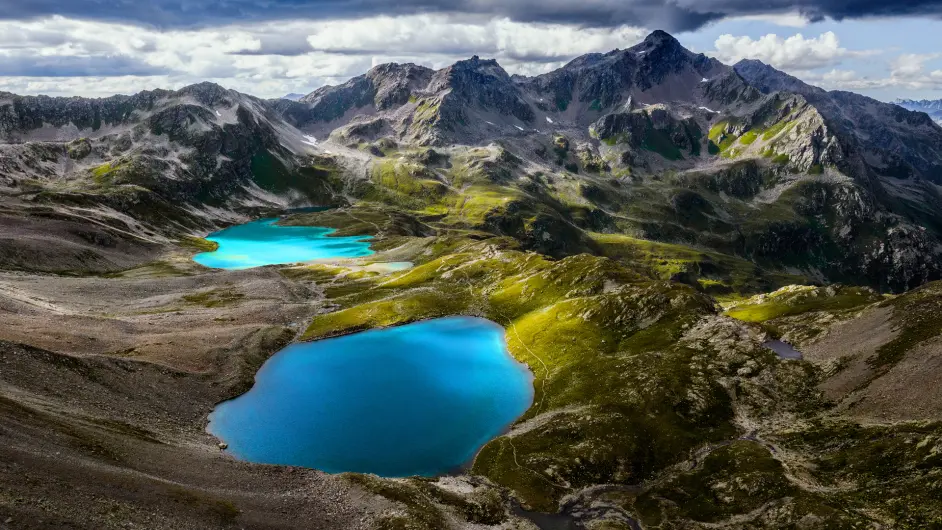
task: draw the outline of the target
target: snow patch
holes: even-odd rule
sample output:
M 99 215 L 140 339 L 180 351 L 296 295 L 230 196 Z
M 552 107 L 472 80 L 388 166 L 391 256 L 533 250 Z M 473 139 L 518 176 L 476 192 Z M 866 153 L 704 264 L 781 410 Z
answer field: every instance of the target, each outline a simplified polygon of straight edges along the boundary
M 315 147 L 317 147 L 317 141 L 315 137 L 309 135 L 305 135 L 303 140 L 302 143 Z
M 497 126 L 494 123 L 489 121 L 485 120 L 486 123 L 493 126 Z
M 221 117 L 222 116 L 220 112 L 217 110 L 216 109 L 215 113 L 217 117 Z
M 551 118 L 547 116 L 546 118 L 545 118 L 547 122 L 551 124 L 554 123 L 552 119 Z
M 717 112 L 713 110 L 703 106 L 700 106 L 699 109 L 705 110 L 711 113 L 717 113 Z
M 525 129 L 517 125 L 515 125 L 516 128 L 521 131 L 525 131 L 523 130 Z
M 701 83 L 704 83 L 709 81 L 709 79 L 704 77 L 703 79 L 702 77 Z

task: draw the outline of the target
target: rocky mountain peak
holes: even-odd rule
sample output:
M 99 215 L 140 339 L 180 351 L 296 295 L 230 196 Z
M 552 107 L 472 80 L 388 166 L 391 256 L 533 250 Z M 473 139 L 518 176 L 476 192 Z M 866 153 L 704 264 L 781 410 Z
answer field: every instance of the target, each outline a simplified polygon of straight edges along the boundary
M 764 93 L 780 91 L 788 91 L 805 95 L 826 93 L 822 89 L 809 85 L 798 79 L 758 60 L 748 60 L 744 59 L 736 63 L 733 68 L 743 79 Z
M 406 103 L 415 92 L 424 89 L 428 84 L 434 72 L 432 69 L 411 63 L 402 64 L 394 63 L 387 63 L 376 66 L 366 73 L 366 77 L 371 84 L 375 108 L 382 110 L 394 108 Z
M 917 106 L 924 108 L 936 110 L 942 110 L 942 99 L 936 100 L 920 99 L 922 100 L 904 99 L 897 99 L 894 103 L 904 107 L 908 105 Z
M 447 77 L 451 79 L 474 79 L 480 76 L 480 79 L 491 78 L 496 78 L 502 80 L 510 80 L 510 76 L 498 63 L 495 59 L 481 59 L 479 56 L 475 55 L 469 59 L 461 60 L 446 68 L 440 71 L 443 77 Z
M 382 81 L 389 78 L 414 78 L 433 73 L 432 69 L 412 63 L 384 63 L 371 68 L 365 76 L 375 81 Z
M 651 49 L 661 47 L 669 47 L 682 48 L 682 47 L 678 40 L 668 33 L 662 30 L 655 30 L 644 39 L 640 45 L 647 49 Z
M 227 105 L 231 103 L 230 91 L 227 89 L 215 83 L 209 82 L 203 82 L 186 86 L 176 93 L 181 96 L 188 96 L 193 98 L 201 104 L 212 107 L 218 104 L 223 104 Z
M 457 121 L 463 121 L 467 108 L 474 107 L 485 111 L 514 116 L 518 119 L 527 122 L 534 121 L 534 112 L 522 97 L 518 87 L 503 68 L 494 59 L 480 59 L 477 55 L 469 59 L 460 61 L 435 73 L 430 82 L 427 91 L 433 93 L 446 93 L 443 97 L 444 106 Z

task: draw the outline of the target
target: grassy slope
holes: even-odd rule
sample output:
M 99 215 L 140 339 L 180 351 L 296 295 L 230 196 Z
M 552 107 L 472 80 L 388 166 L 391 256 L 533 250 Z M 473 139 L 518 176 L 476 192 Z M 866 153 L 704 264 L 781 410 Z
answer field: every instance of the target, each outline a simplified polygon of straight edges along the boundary
M 771 504 L 789 507 L 755 526 L 773 528 L 785 527 L 807 516 L 839 529 L 871 519 L 858 509 L 876 509 L 861 497 L 828 495 L 797 482 L 781 458 L 757 441 L 735 441 L 745 433 L 739 422 L 747 415 L 752 425 L 779 425 L 780 418 L 789 418 L 790 432 L 805 432 L 805 425 L 830 428 L 813 420 L 826 408 L 814 389 L 817 378 L 814 368 L 805 363 L 782 363 L 756 343 L 742 340 L 728 321 L 716 320 L 712 300 L 688 286 L 656 280 L 604 257 L 581 255 L 555 261 L 518 250 L 515 241 L 499 238 L 476 241 L 462 237 L 428 238 L 414 253 L 415 269 L 384 276 L 337 277 L 323 267 L 287 269 L 286 276 L 320 280 L 335 311 L 314 317 L 303 338 L 309 340 L 447 315 L 464 314 L 486 317 L 506 327 L 509 351 L 535 373 L 535 404 L 520 421 L 518 430 L 490 442 L 480 453 L 471 470 L 508 489 L 529 508 L 554 512 L 561 498 L 596 484 L 618 484 L 635 487 L 614 496 L 647 526 L 683 521 L 719 522 Z M 413 506 L 415 528 L 432 528 L 420 506 Z M 705 447 L 709 456 L 691 472 L 683 471 Z M 768 435 L 781 436 L 777 426 Z
M 471 470 L 506 488 L 531 509 L 555 511 L 561 498 L 597 484 L 641 485 L 641 493 L 620 499 L 649 526 L 677 520 L 712 522 L 739 515 L 774 501 L 791 507 L 765 522 L 770 529 L 793 523 L 808 515 L 839 528 L 845 520 L 869 521 L 863 507 L 889 517 L 895 509 L 854 495 L 828 495 L 793 480 L 779 457 L 743 436 L 742 414 L 749 410 L 772 435 L 780 435 L 780 416 L 796 432 L 835 427 L 811 422 L 824 407 L 813 390 L 817 375 L 806 363 L 779 363 L 771 353 L 746 340 L 718 341 L 720 329 L 691 341 L 691 330 L 716 318 L 712 295 L 747 295 L 801 280 L 798 276 L 763 270 L 748 260 L 724 253 L 600 232 L 581 214 L 616 215 L 609 229 L 689 241 L 690 234 L 706 234 L 714 246 L 731 227 L 760 234 L 770 222 L 797 222 L 794 191 L 763 207 L 760 220 L 745 200 L 728 202 L 725 213 L 711 208 L 723 199 L 714 184 L 666 176 L 629 187 L 604 175 L 528 175 L 505 150 L 471 149 L 452 156 L 448 166 L 418 163 L 428 150 L 392 153 L 374 166 L 369 182 L 339 182 L 336 168 L 320 161 L 311 176 L 310 193 L 319 193 L 325 179 L 335 189 L 342 187 L 357 201 L 353 208 L 294 215 L 285 224 L 316 224 L 343 228 L 343 232 L 379 235 L 374 247 L 380 250 L 413 246 L 414 270 L 381 276 L 322 266 L 282 269 L 288 279 L 321 283 L 331 311 L 315 317 L 304 334 L 305 341 L 452 314 L 482 315 L 506 327 L 510 353 L 530 366 L 535 375 L 536 403 L 522 419 L 526 428 L 492 441 L 481 452 Z M 873 301 L 873 293 L 849 290 L 823 302 L 802 296 L 742 303 L 729 313 L 744 320 L 762 322 L 821 310 L 850 311 Z M 524 240 L 540 216 L 553 218 L 587 236 L 601 256 L 575 255 L 556 261 L 522 250 L 518 242 L 493 235 L 505 233 Z M 361 486 L 410 499 L 405 527 L 438 528 L 441 522 L 414 499 L 425 494 L 414 484 L 401 491 L 365 482 Z M 208 306 L 240 303 L 225 291 L 194 293 L 185 303 Z M 273 188 L 283 185 L 280 172 L 266 168 Z M 188 240 L 180 243 L 195 250 L 208 248 L 204 241 Z M 921 496 L 913 496 L 913 506 L 927 513 Z M 710 449 L 701 469 L 694 454 Z M 735 477 L 733 486 L 718 484 L 718 477 Z M 866 490 L 863 482 L 849 486 L 855 493 Z M 744 222 L 723 221 L 727 213 Z M 586 194 L 586 184 L 601 193 Z M 745 146 L 757 139 L 746 135 Z
M 328 292 L 341 309 L 315 318 L 304 336 L 309 340 L 369 328 L 452 314 L 468 314 L 486 317 L 508 328 L 508 347 L 513 355 L 530 366 L 535 375 L 536 404 L 523 419 L 562 408 L 590 407 L 593 420 L 566 427 L 555 421 L 515 438 L 517 467 L 505 441 L 492 442 L 477 459 L 474 470 L 512 488 L 531 506 L 552 511 L 560 496 L 572 488 L 607 481 L 634 482 L 669 464 L 678 452 L 684 452 L 703 441 L 731 435 L 729 396 L 711 383 L 699 391 L 707 402 L 699 413 L 682 414 L 680 410 L 696 408 L 684 399 L 689 384 L 689 363 L 694 352 L 672 348 L 685 327 L 713 311 L 711 303 L 688 287 L 644 280 L 608 259 L 581 255 L 555 262 L 486 242 L 458 241 L 444 244 L 441 252 L 412 270 L 388 278 L 363 280 L 356 285 L 336 286 Z M 658 391 L 648 394 L 626 393 L 622 390 L 642 383 L 656 379 Z M 641 362 L 640 355 L 650 367 L 644 376 L 618 367 Z M 646 433 L 663 437 L 653 451 Z M 626 422 L 636 424 L 634 430 L 615 427 Z M 554 482 L 566 482 L 567 488 L 555 487 Z M 661 358 L 654 351 L 671 353 Z
M 756 323 L 769 321 L 782 317 L 800 315 L 805 313 L 822 311 L 835 312 L 858 309 L 864 306 L 882 301 L 884 298 L 867 288 L 843 287 L 834 287 L 827 289 L 808 286 L 790 286 L 765 295 L 761 295 L 735 303 L 727 311 L 728 315 L 739 320 Z
M 863 500 L 865 481 L 848 486 L 854 495 L 826 494 L 796 479 L 784 464 L 788 461 L 754 441 L 734 441 L 744 433 L 738 419 L 744 409 L 764 418 L 771 437 L 781 436 L 780 414 L 793 433 L 833 426 L 812 421 L 827 406 L 816 398 L 816 369 L 804 363 L 779 364 L 769 352 L 752 346 L 720 347 L 710 341 L 691 346 L 682 336 L 714 312 L 706 293 L 734 297 L 764 292 L 805 278 L 763 269 L 734 255 L 583 229 L 603 257 L 580 255 L 556 261 L 521 251 L 515 241 L 493 237 L 493 219 L 511 212 L 528 223 L 542 213 L 565 218 L 577 210 L 629 196 L 625 219 L 652 219 L 689 230 L 719 214 L 685 218 L 651 207 L 681 190 L 692 190 L 718 204 L 718 189 L 754 193 L 750 179 L 730 172 L 730 181 L 694 181 L 671 178 L 624 190 L 601 175 L 579 175 L 580 186 L 571 186 L 565 176 L 523 175 L 511 159 L 491 149 L 474 149 L 451 157 L 450 167 L 435 169 L 415 164 L 415 153 L 384 161 L 373 169 L 373 187 L 355 209 L 300 215 L 294 221 L 340 226 L 346 223 L 382 236 L 377 244 L 388 249 L 402 244 L 425 229 L 427 251 L 414 256 L 417 268 L 388 276 L 345 276 L 328 280 L 334 272 L 317 268 L 289 273 L 329 282 L 324 291 L 337 310 L 315 317 L 303 338 L 309 340 L 452 314 L 480 315 L 506 326 L 510 353 L 530 366 L 536 377 L 536 402 L 522 419 L 526 430 L 494 440 L 481 451 L 472 470 L 507 488 L 528 507 L 555 512 L 560 498 L 595 484 L 644 484 L 643 493 L 622 498 L 648 526 L 686 519 L 713 523 L 773 504 L 790 507 L 758 526 L 780 527 L 808 516 L 838 529 L 871 520 L 863 508 L 891 518 L 895 508 Z M 849 288 L 819 297 L 806 290 L 741 302 L 729 314 L 752 323 L 821 312 L 853 312 L 883 299 L 871 291 Z M 802 197 L 797 187 L 763 209 L 762 219 L 740 201 L 727 204 L 727 211 L 744 219 L 737 228 L 760 232 L 772 223 L 802 222 L 794 206 Z M 705 447 L 712 448 L 702 470 L 678 473 L 675 467 Z M 588 199 L 581 189 L 587 182 L 604 192 Z M 769 131 L 757 131 L 744 146 L 763 138 Z M 909 498 L 918 509 L 925 511 L 922 497 Z M 694 287 L 663 281 L 671 278 L 689 281 Z

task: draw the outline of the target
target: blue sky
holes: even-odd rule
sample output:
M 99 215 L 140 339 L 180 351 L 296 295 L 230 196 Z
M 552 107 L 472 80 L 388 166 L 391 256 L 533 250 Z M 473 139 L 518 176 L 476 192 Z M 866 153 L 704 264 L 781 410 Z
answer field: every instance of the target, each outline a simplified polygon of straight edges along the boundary
M 823 88 L 851 90 L 883 100 L 942 97 L 942 0 L 909 0 L 900 4 L 847 0 L 812 2 L 805 0 L 589 0 L 403 0 L 395 3 L 376 0 L 156 0 L 141 3 L 119 0 L 0 0 L 0 90 L 28 94 L 103 96 L 155 88 L 175 88 L 205 80 L 267 98 L 291 92 L 306 93 L 322 85 L 338 83 L 384 61 L 413 62 L 439 68 L 475 54 L 495 58 L 510 72 L 531 75 L 550 70 L 583 53 L 630 47 L 654 29 L 667 29 L 689 48 L 731 63 L 743 58 L 758 59 Z
M 827 20 L 799 25 L 801 19 L 795 18 L 793 26 L 777 23 L 774 16 L 764 20 L 730 19 L 711 24 L 692 32 L 677 34 L 678 40 L 691 49 L 708 54 L 717 50 L 716 41 L 723 35 L 747 36 L 755 40 L 771 34 L 786 39 L 800 34 L 807 39 L 815 39 L 829 32 L 835 35 L 840 48 L 846 49 L 847 53 L 823 53 L 822 57 L 832 57 L 831 65 L 812 67 L 812 61 L 803 66 L 801 60 L 773 65 L 809 82 L 831 89 L 843 89 L 861 93 L 883 100 L 892 100 L 897 98 L 942 99 L 942 21 L 925 17 L 880 18 L 842 21 Z M 770 56 L 753 47 L 744 46 L 739 50 L 742 55 L 770 62 Z

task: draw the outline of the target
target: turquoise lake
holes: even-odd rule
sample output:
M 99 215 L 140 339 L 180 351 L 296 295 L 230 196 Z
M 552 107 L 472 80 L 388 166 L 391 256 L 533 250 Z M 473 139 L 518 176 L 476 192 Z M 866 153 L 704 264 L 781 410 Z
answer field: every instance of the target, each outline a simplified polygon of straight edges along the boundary
M 257 373 L 254 387 L 246 394 L 217 406 L 211 415 L 208 431 L 228 444 L 228 450 L 238 458 L 254 462 L 308 467 L 330 472 L 364 472 L 387 477 L 432 476 L 454 471 L 467 464 L 485 443 L 503 433 L 533 402 L 533 377 L 527 367 L 513 359 L 506 349 L 504 328 L 482 318 L 450 317 L 290 346 L 271 357 Z
M 352 258 L 368 256 L 374 253 L 369 247 L 370 236 L 333 237 L 334 229 L 322 227 L 294 226 L 276 226 L 277 218 L 255 221 L 227 228 L 209 235 L 207 239 L 220 245 L 216 251 L 197 254 L 193 260 L 207 267 L 225 269 L 244 269 L 268 265 L 292 263 L 331 258 Z

